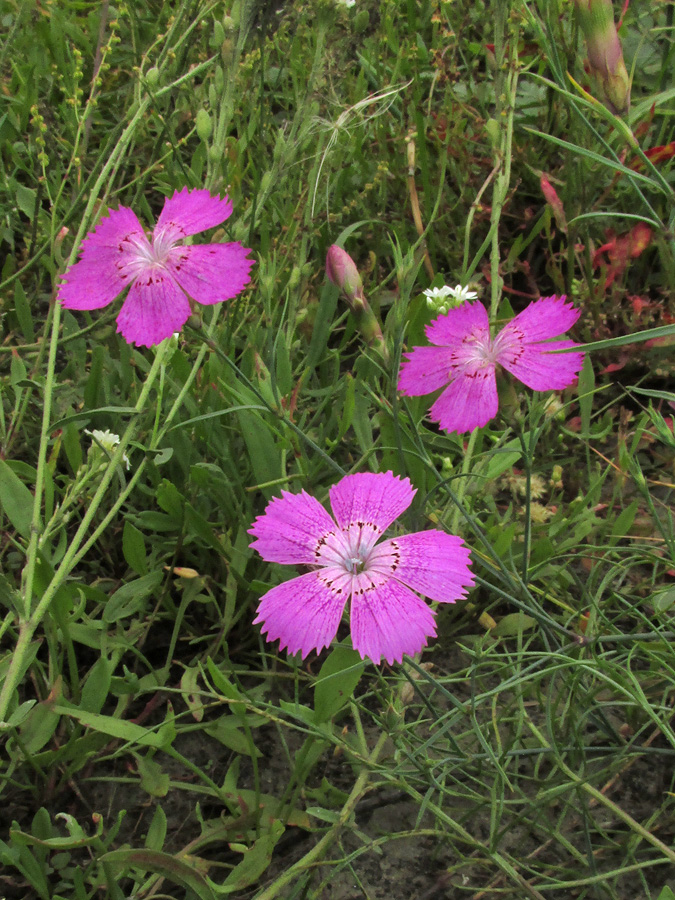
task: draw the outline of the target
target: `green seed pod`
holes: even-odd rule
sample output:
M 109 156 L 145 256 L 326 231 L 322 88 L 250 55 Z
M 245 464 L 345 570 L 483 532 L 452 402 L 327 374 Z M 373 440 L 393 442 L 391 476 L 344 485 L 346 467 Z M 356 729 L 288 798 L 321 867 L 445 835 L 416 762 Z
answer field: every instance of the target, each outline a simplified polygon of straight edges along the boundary
M 146 80 L 148 84 L 152 87 L 156 86 L 159 82 L 160 70 L 156 67 L 152 67 L 147 71 L 146 76 Z
M 213 131 L 213 123 L 210 115 L 203 107 L 197 112 L 196 119 L 196 130 L 199 137 L 203 142 L 207 143 Z
M 498 122 L 494 119 L 488 119 L 485 125 L 485 129 L 492 145 L 493 149 L 498 148 L 500 139 L 500 128 Z
M 213 36 L 213 46 L 221 46 L 226 36 L 224 25 L 217 21 L 214 23 Z
M 217 94 L 222 94 L 224 89 L 224 81 L 225 81 L 223 68 L 219 65 L 215 67 L 214 76 L 214 84 Z
M 354 19 L 353 28 L 356 33 L 361 33 L 365 31 L 369 24 L 369 14 L 367 9 L 363 8 L 359 10 Z
M 234 55 L 234 43 L 230 37 L 229 39 L 224 40 L 221 46 L 221 58 L 224 65 L 229 67 L 233 61 Z
M 288 287 L 292 289 L 295 288 L 299 284 L 301 275 L 300 269 L 296 264 L 292 269 L 288 284 Z

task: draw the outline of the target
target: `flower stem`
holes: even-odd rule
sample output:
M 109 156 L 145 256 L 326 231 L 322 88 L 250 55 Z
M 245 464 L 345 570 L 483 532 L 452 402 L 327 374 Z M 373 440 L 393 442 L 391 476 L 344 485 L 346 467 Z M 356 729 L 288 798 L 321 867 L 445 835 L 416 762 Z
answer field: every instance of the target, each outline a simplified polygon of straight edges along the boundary
M 388 736 L 384 731 L 380 736 L 374 748 L 368 757 L 367 764 L 359 775 L 336 821 L 314 847 L 299 860 L 291 866 L 259 895 L 255 900 L 273 900 L 285 886 L 297 879 L 303 871 L 320 860 L 336 838 L 341 829 L 345 826 L 366 789 L 371 773 L 371 768 L 375 766 L 378 760 Z
M 499 144 L 495 148 L 495 173 L 490 230 L 490 260 L 491 282 L 490 324 L 494 326 L 501 297 L 502 280 L 499 272 L 500 262 L 499 225 L 501 216 L 508 193 L 511 169 L 514 118 L 518 73 L 518 59 L 517 55 L 518 35 L 516 30 L 510 37 L 507 32 L 509 3 L 497 3 L 495 34 L 495 53 L 497 64 L 495 76 L 496 114 L 500 130 Z M 453 511 L 451 531 L 455 532 L 459 524 L 460 508 L 465 495 L 477 434 L 476 430 L 471 433 L 463 459 L 457 493 L 458 504 Z M 506 52 L 510 53 L 507 73 L 505 79 L 501 68 Z M 466 270 L 468 256 L 465 249 L 463 269 Z M 464 247 L 468 247 L 468 234 Z M 462 277 L 468 277 L 465 270 Z
M 82 545 L 85 541 L 89 527 L 105 496 L 113 477 L 121 464 L 126 447 L 136 431 L 136 416 L 128 426 L 114 451 L 95 494 L 59 566 L 36 606 L 32 609 L 34 579 L 40 528 L 41 499 L 45 476 L 46 458 L 53 386 L 54 360 L 59 320 L 58 307 L 55 311 L 46 387 L 42 437 L 39 454 L 34 510 L 23 595 L 23 609 L 19 623 L 19 637 L 0 694 L 0 722 L 4 721 L 14 692 L 22 677 L 31 640 L 46 613 L 58 590 L 81 557 Z M 162 362 L 168 341 L 164 341 L 159 348 L 135 406 L 137 416 L 146 408 L 147 400 L 154 382 L 161 369 Z

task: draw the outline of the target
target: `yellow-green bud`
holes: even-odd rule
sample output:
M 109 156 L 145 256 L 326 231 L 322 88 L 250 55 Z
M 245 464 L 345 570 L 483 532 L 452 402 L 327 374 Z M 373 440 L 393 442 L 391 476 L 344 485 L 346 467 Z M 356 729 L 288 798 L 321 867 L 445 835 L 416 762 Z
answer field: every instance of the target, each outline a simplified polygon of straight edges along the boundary
M 213 131 L 213 123 L 211 117 L 206 109 L 202 108 L 198 110 L 196 117 L 196 130 L 199 137 L 203 142 L 207 143 Z

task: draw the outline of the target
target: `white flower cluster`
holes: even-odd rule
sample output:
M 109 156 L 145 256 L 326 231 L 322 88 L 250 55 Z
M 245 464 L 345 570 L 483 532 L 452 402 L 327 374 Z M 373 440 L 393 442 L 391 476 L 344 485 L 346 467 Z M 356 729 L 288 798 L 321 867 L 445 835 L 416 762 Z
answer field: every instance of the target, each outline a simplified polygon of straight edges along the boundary
M 443 314 L 447 313 L 449 309 L 458 307 L 466 301 L 476 299 L 478 294 L 464 286 L 458 284 L 454 288 L 447 285 L 435 288 L 430 288 L 423 291 L 424 296 L 427 298 L 427 305 L 436 312 Z
M 108 430 L 103 431 L 98 429 L 91 430 L 84 429 L 85 433 L 93 437 L 92 448 L 99 445 L 106 451 L 111 454 L 120 441 L 120 436 Z M 130 467 L 130 460 L 125 452 L 122 457 L 128 471 Z

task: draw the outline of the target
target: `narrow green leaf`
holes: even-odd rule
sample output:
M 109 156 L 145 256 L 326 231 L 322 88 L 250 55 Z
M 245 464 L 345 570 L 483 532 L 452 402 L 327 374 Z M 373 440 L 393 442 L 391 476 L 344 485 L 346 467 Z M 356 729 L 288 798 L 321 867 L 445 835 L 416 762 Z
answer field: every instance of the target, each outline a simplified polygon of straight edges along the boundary
M 153 747 L 160 749 L 165 746 L 165 741 L 162 735 L 130 721 L 118 719 L 113 717 L 89 712 L 74 707 L 54 706 L 54 712 L 63 715 L 69 716 L 77 720 L 86 727 L 115 738 L 141 746 Z

